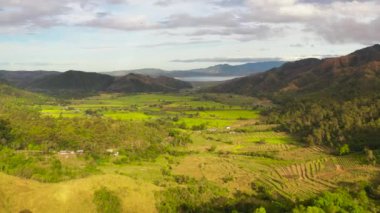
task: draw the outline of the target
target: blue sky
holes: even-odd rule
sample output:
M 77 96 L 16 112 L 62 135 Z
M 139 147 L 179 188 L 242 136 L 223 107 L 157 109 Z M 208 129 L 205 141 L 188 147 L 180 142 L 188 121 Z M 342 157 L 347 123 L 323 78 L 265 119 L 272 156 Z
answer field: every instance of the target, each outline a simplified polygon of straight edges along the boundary
M 106 71 L 145 68 L 159 68 L 173 70 L 204 67 L 221 63 L 234 64 L 270 60 L 294 60 L 307 57 L 326 57 L 345 54 L 363 47 L 379 43 L 380 21 L 380 1 L 372 0 L 355 1 L 347 0 L 0 0 L 0 69 L 15 70 L 58 70 L 62 71 L 72 69 L 90 71 Z

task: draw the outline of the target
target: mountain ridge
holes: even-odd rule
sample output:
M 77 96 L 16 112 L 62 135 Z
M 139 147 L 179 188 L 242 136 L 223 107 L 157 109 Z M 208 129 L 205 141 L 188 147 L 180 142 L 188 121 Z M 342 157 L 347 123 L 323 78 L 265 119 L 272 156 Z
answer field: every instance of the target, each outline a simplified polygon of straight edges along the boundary
M 150 68 L 143 69 L 127 70 L 107 72 L 102 73 L 107 74 L 114 76 L 121 76 L 132 73 L 142 74 L 155 76 L 159 76 L 161 75 L 171 77 L 178 77 L 201 76 L 243 76 L 268 70 L 274 67 L 277 67 L 285 63 L 281 61 L 266 61 L 268 62 L 263 62 L 249 63 L 238 65 L 220 64 L 212 66 L 205 68 L 194 69 L 184 70 L 175 70 L 169 71 L 160 69 Z
M 344 56 L 333 58 L 320 59 L 312 58 L 286 63 L 278 68 L 274 68 L 266 72 L 231 80 L 211 88 L 206 89 L 207 92 L 221 92 L 234 93 L 255 96 L 301 95 L 317 93 L 323 93 L 335 96 L 354 96 L 366 92 L 375 92 L 380 91 L 380 45 L 375 45 L 354 52 Z

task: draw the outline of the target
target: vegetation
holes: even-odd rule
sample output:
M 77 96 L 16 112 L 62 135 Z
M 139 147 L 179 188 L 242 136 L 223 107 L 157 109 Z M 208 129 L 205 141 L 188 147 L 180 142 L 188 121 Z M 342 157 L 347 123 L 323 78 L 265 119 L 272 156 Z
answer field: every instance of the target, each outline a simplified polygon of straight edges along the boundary
M 102 187 L 94 192 L 94 196 L 93 201 L 97 207 L 97 212 L 102 213 L 118 213 L 122 212 L 121 203 L 121 202 L 117 195 L 113 192 L 104 187 Z
M 339 99 L 333 96 L 329 92 L 348 84 L 339 84 L 320 91 L 304 78 L 299 79 L 302 72 L 311 73 L 320 71 L 315 66 L 329 65 L 331 61 L 308 60 L 289 64 L 265 74 L 264 84 L 278 86 L 277 77 L 287 76 L 277 74 L 296 70 L 296 77 L 285 83 L 297 83 L 299 91 L 286 92 L 295 87 L 284 89 L 264 87 L 260 99 L 238 95 L 206 93 L 200 94 L 185 92 L 178 94 L 137 94 L 129 95 L 110 93 L 72 100 L 66 99 L 56 99 L 27 92 L 0 84 L 0 212 L 18 212 L 24 210 L 39 212 L 46 210 L 65 213 L 74 208 L 79 212 L 120 212 L 131 210 L 141 212 L 356 212 L 379 212 L 379 179 L 380 169 L 377 161 L 379 157 L 380 107 L 379 96 L 375 93 L 376 87 L 366 88 L 351 97 L 345 96 L 346 90 Z M 340 72 L 347 72 L 347 82 L 351 81 L 351 68 L 336 66 L 337 81 L 342 80 Z M 144 78 L 146 88 L 154 90 L 157 85 Z M 117 79 L 121 86 L 135 76 Z M 362 59 L 360 51 L 349 57 Z M 169 85 L 180 83 L 160 78 Z M 120 87 L 123 91 L 131 88 Z
M 364 147 L 369 147 L 373 149 L 379 148 L 380 144 L 380 100 L 378 96 L 374 96 L 369 98 L 361 98 L 340 102 L 331 100 L 317 101 L 308 100 L 306 101 L 295 101 L 283 106 L 276 112 L 272 112 L 270 122 L 281 123 L 281 128 L 300 137 L 306 143 L 312 145 L 328 145 L 334 147 L 348 146 L 355 150 L 363 150 Z
M 364 189 L 360 189 L 357 191 L 348 191 L 345 189 L 340 189 L 334 192 L 325 192 L 320 196 L 314 199 L 310 200 L 304 205 L 297 206 L 293 211 L 293 213 L 314 212 L 322 212 L 320 213 L 327 212 L 378 212 L 379 208 L 373 200 L 369 199 L 367 193 Z

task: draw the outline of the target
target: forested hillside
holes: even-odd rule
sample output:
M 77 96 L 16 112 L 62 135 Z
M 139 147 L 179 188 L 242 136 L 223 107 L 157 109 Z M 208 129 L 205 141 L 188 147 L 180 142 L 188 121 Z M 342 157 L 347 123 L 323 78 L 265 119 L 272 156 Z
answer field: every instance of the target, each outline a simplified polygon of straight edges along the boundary
M 162 76 L 154 77 L 138 74 L 130 74 L 120 77 L 114 77 L 109 75 L 96 73 L 77 71 L 68 71 L 63 73 L 38 71 L 34 72 L 12 72 L 0 71 L 0 81 L 16 87 L 46 94 L 65 98 L 72 97 L 79 98 L 98 94 L 100 92 L 136 93 L 137 92 L 175 92 L 184 89 L 193 88 L 190 83 L 181 81 L 173 78 Z
M 124 92 L 128 93 L 135 92 L 173 92 L 178 91 L 181 89 L 192 88 L 192 85 L 190 83 L 181 81 L 176 79 L 162 76 L 156 77 L 152 77 L 145 75 L 133 74 L 129 74 L 122 77 L 118 77 L 107 89 L 108 92 L 119 92 L 123 93 Z
M 298 61 L 286 63 L 281 67 L 273 69 L 267 72 L 238 79 L 233 80 L 206 90 L 210 92 L 224 92 L 258 96 L 263 96 L 275 98 L 281 98 L 289 96 L 310 96 L 314 95 L 319 96 L 329 96 L 335 99 L 349 99 L 378 93 L 380 90 L 380 45 L 374 45 L 374 46 L 363 49 L 342 57 L 334 58 L 329 58 L 321 60 L 317 59 L 306 59 Z
M 281 124 L 281 128 L 300 138 L 300 140 L 310 145 L 326 145 L 340 149 L 350 147 L 354 150 L 362 150 L 366 147 L 374 149 L 380 147 L 380 98 L 378 94 L 380 94 L 380 45 L 375 45 L 342 57 L 323 59 L 308 59 L 287 63 L 281 67 L 264 73 L 234 80 L 228 82 L 209 89 L 207 91 L 220 92 L 228 92 L 269 98 L 278 105 L 269 112 L 269 122 Z

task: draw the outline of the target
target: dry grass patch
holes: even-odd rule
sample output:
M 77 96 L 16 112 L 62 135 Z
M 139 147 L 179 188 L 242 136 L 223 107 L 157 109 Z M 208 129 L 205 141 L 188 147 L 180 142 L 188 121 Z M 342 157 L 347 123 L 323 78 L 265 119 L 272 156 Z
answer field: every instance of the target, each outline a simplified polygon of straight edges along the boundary
M 159 188 L 147 182 L 137 181 L 127 177 L 118 175 L 102 175 L 54 184 L 45 184 L 30 180 L 26 180 L 2 174 L 0 174 L 0 203 L 0 212 L 18 212 L 24 209 L 28 209 L 34 212 L 54 212 L 58 213 L 75 212 L 81 213 L 92 212 L 96 212 L 96 208 L 93 202 L 93 197 L 94 191 L 104 186 L 115 192 L 120 197 L 122 204 L 123 212 L 156 212 L 154 193 Z

